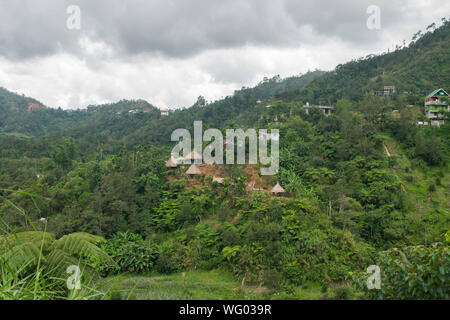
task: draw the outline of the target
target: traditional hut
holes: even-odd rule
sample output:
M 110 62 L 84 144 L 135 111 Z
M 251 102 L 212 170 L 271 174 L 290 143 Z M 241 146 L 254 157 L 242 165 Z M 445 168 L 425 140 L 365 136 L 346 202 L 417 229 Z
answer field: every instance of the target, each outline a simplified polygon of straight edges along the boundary
M 192 164 L 188 170 L 187 169 L 186 174 L 192 177 L 195 175 L 201 175 L 202 173 L 198 167 L 194 164 Z
M 279 195 L 287 192 L 281 187 L 279 183 L 277 183 L 271 190 L 270 192 L 275 195 Z
M 176 168 L 177 166 L 177 162 L 172 156 L 170 159 L 166 161 L 165 166 L 169 168 Z
M 201 161 L 202 159 L 202 155 L 201 155 L 195 151 L 192 151 L 192 152 L 188 154 L 184 159 L 183 157 L 183 160 L 187 160 L 188 159 L 194 162 L 194 161 L 199 160 Z

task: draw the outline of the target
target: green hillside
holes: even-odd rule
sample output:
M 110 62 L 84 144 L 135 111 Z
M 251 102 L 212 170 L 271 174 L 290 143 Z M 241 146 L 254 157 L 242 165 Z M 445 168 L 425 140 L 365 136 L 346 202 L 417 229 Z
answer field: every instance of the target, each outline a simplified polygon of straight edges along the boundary
M 16 116 L 3 122 L 0 138 L 0 222 L 0 279 L 10 279 L 0 290 L 0 297 L 7 297 L 19 287 L 25 298 L 38 286 L 51 286 L 50 298 L 153 298 L 158 299 L 173 298 L 274 299 L 278 298 L 341 299 L 449 299 L 450 258 L 448 249 L 450 220 L 450 118 L 440 127 L 415 125 L 424 118 L 422 109 L 424 94 L 440 87 L 449 89 L 449 42 L 450 26 L 448 22 L 440 28 L 424 35 L 408 47 L 383 55 L 345 64 L 326 74 L 319 71 L 287 79 L 267 79 L 254 88 L 245 88 L 222 100 L 208 103 L 201 97 L 192 107 L 174 111 L 168 116 L 161 116 L 157 109 L 144 101 L 122 101 L 115 104 L 89 107 L 86 111 L 38 110 L 28 112 L 28 99 L 2 92 L 7 101 L 1 108 L 17 107 L 21 113 L 32 118 L 29 124 L 19 124 Z M 199 168 L 201 174 L 191 177 L 186 174 L 187 167 L 170 168 L 165 165 L 174 143 L 169 140 L 173 129 L 192 128 L 194 120 L 202 120 L 205 128 L 279 129 L 280 133 L 280 169 L 275 176 L 260 176 L 261 165 L 204 165 Z M 68 291 L 55 273 L 74 261 L 85 266 L 88 286 L 99 290 Z M 365 290 L 365 271 L 369 265 L 380 265 L 383 272 L 383 289 L 377 292 Z M 327 116 L 316 106 L 305 112 L 304 102 L 334 105 L 333 112 Z M 398 93 L 384 96 L 377 94 L 386 85 L 396 85 Z M 275 196 L 269 191 L 278 183 L 286 190 Z M 224 178 L 223 183 L 213 181 L 214 177 Z
M 443 26 L 437 29 L 430 29 L 424 34 L 417 38 L 407 46 L 402 47 L 391 53 L 379 55 L 372 55 L 337 66 L 335 70 L 316 80 L 306 88 L 290 92 L 289 99 L 294 100 L 308 101 L 312 103 L 334 103 L 338 100 L 344 98 L 354 101 L 361 100 L 367 92 L 375 92 L 383 90 L 383 86 L 396 86 L 399 94 L 403 96 L 412 104 L 422 102 L 422 98 L 437 88 L 450 86 L 450 24 L 447 20 Z

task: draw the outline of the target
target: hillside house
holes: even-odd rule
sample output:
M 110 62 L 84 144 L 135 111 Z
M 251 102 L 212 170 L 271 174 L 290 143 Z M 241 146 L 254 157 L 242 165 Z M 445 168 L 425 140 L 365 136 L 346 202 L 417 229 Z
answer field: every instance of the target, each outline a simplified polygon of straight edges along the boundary
M 260 132 L 259 134 L 260 138 L 265 138 L 267 140 L 279 141 L 279 133 L 274 133 Z
M 168 116 L 169 114 L 169 110 L 167 109 L 161 109 L 160 112 L 161 112 L 161 116 Z
M 334 106 L 324 106 L 318 105 L 320 106 L 313 106 L 316 107 L 323 111 L 326 116 L 328 116 L 333 112 L 334 108 Z M 306 114 L 309 114 L 309 111 L 312 106 L 311 107 L 308 101 L 305 106 L 304 106 Z
M 395 94 L 397 91 L 395 86 L 384 86 L 383 93 L 383 95 L 387 96 L 388 95 Z
M 439 126 L 444 123 L 444 112 L 450 112 L 449 105 L 448 101 L 449 95 L 444 89 L 441 88 L 436 90 L 431 93 L 425 98 L 424 111 L 425 115 L 430 121 L 432 126 Z
M 29 105 L 28 106 L 27 111 L 29 112 L 37 110 L 40 108 L 40 104 L 35 102 L 31 102 L 27 104 Z

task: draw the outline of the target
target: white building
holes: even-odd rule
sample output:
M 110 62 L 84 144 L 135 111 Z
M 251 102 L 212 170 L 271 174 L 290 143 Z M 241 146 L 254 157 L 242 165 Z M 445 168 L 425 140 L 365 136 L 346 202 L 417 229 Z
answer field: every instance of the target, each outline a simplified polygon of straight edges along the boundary
M 334 106 L 324 106 L 318 105 L 320 106 L 313 106 L 316 107 L 323 111 L 326 116 L 330 115 L 334 109 Z M 309 110 L 312 106 L 311 107 L 308 101 L 305 106 L 304 106 L 306 114 L 309 114 Z

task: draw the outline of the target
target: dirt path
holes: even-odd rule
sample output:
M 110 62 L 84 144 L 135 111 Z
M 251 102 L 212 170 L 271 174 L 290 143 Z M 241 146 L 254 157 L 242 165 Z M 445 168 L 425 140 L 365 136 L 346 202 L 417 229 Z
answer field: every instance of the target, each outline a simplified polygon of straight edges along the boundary
M 391 157 L 391 155 L 386 145 L 385 144 L 384 142 L 383 145 L 383 146 L 386 153 L 388 157 Z
M 387 156 L 390 157 L 391 157 L 391 155 L 385 143 L 383 141 L 383 147 Z M 403 184 L 401 182 L 400 187 L 402 192 L 406 193 L 406 190 Z M 401 181 L 396 173 L 394 172 L 395 175 L 399 181 Z

